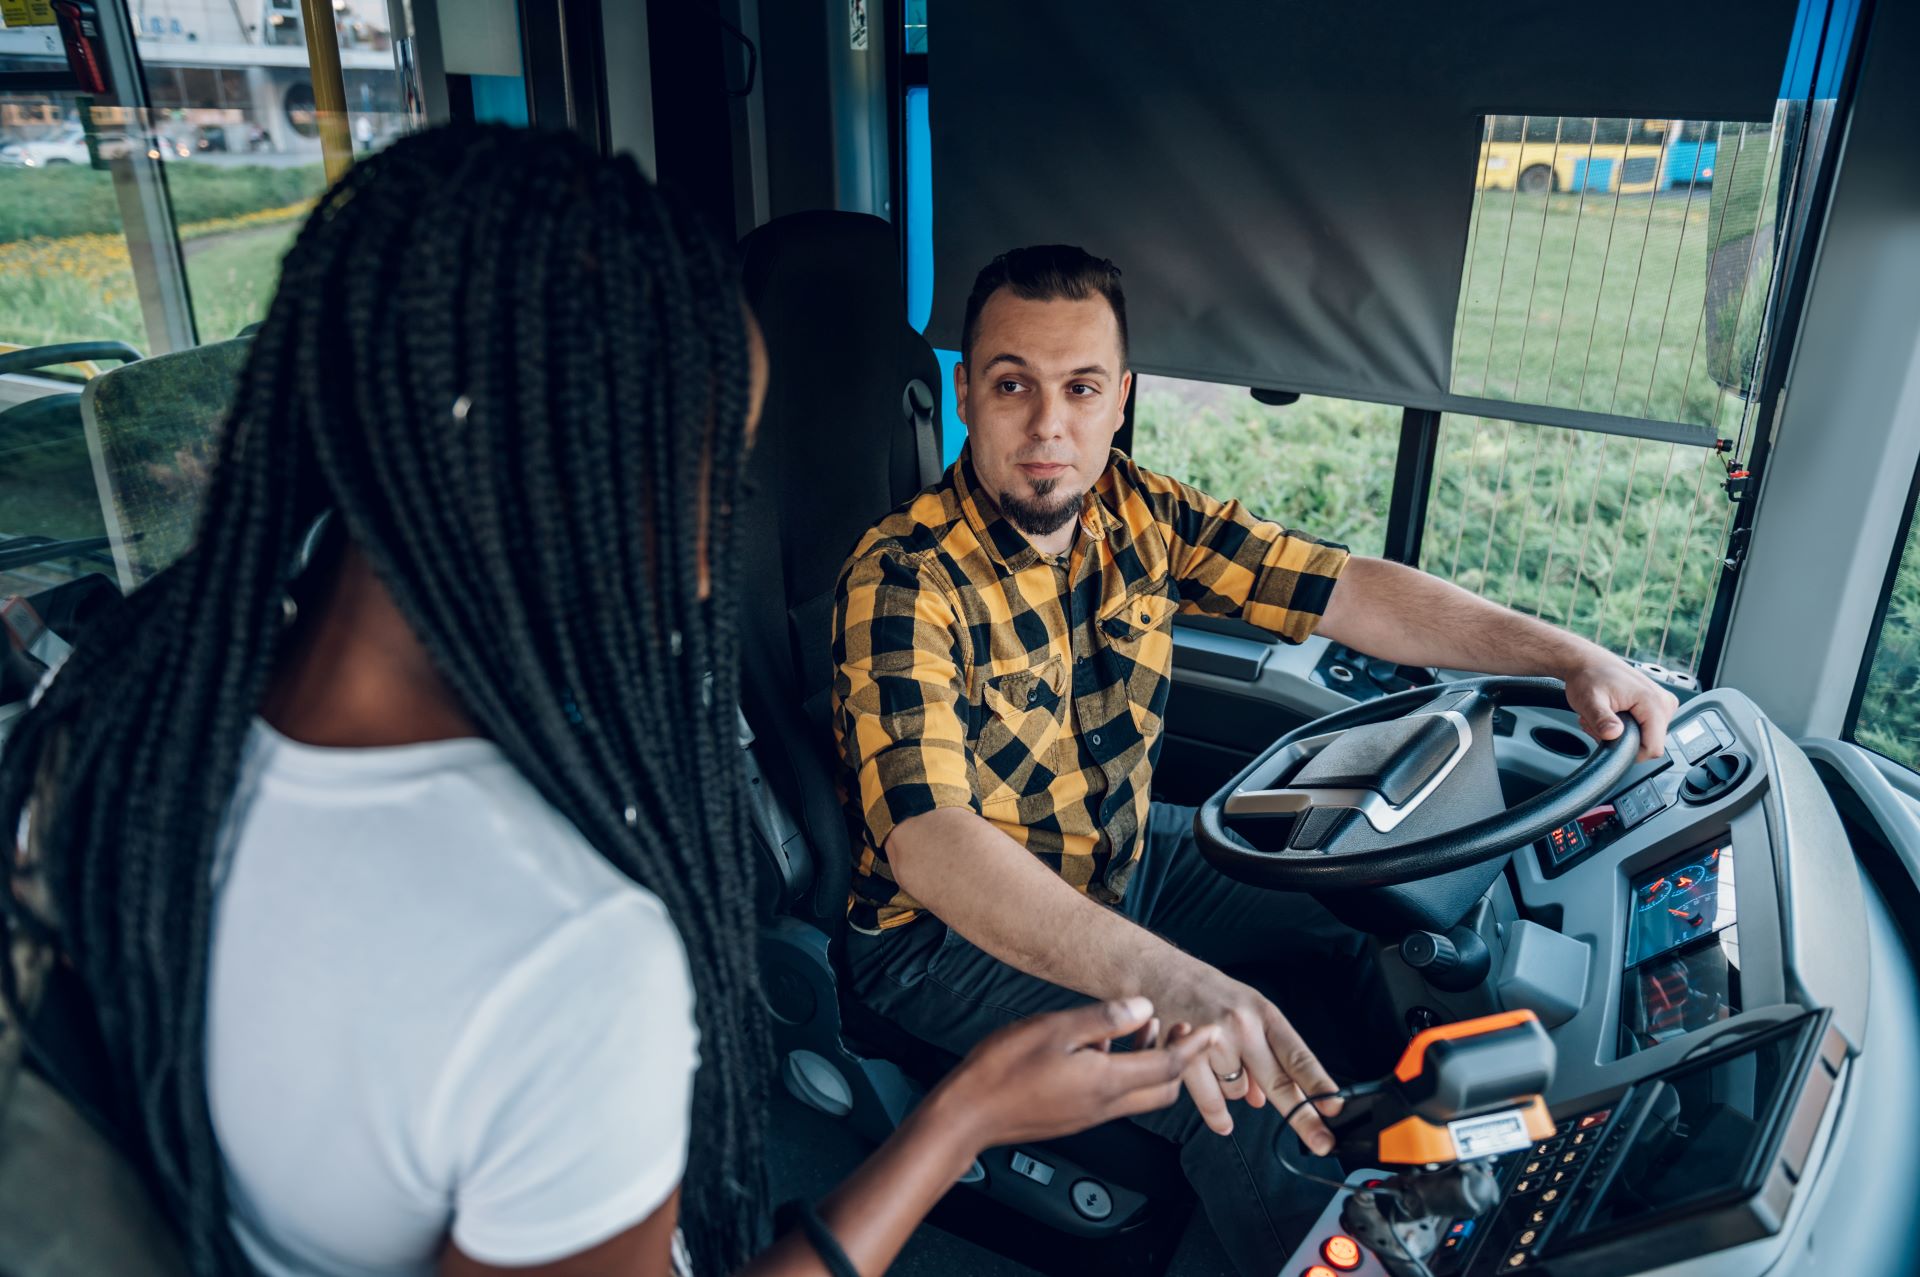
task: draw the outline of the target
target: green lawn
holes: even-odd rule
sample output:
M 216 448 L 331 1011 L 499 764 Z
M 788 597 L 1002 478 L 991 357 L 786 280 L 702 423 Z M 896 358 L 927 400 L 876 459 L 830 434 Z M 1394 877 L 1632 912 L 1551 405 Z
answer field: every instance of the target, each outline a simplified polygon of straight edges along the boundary
M 1767 125 L 1724 129 L 1711 182 L 1646 194 L 1526 194 L 1496 190 L 1476 191 L 1457 316 L 1451 388 L 1463 394 L 1712 426 L 1725 436 L 1736 433 L 1743 405 L 1738 393 L 1752 367 L 1772 267 L 1771 244 L 1782 168 Z
M 1920 768 L 1920 521 L 1909 532 L 1905 551 L 1864 692 L 1858 726 L 1859 741 L 1911 767 Z
M 1445 418 L 1423 540 L 1422 567 L 1485 596 L 1552 621 L 1636 657 L 1691 669 L 1712 593 L 1728 504 L 1717 484 L 1718 464 L 1705 450 L 1563 430 L 1451 416 Z M 1223 497 L 1238 497 L 1259 513 L 1373 555 L 1381 552 L 1399 439 L 1399 409 L 1308 397 L 1284 409 L 1261 406 L 1241 390 L 1204 388 L 1149 378 L 1136 407 L 1135 454 L 1141 462 Z
M 1724 472 L 1716 457 L 1703 449 L 1468 417 L 1446 416 L 1424 532 L 1421 567 L 1484 596 L 1571 629 L 1614 650 L 1681 669 L 1694 669 L 1716 587 L 1731 507 L 1720 485 Z M 1375 555 L 1382 549 L 1399 437 L 1399 409 L 1309 397 L 1282 409 L 1257 404 L 1243 389 L 1145 378 L 1136 407 L 1134 454 L 1141 462 L 1222 497 L 1237 497 L 1265 516 Z M 1858 732 L 1863 744 L 1920 768 L 1920 532 L 1913 529 L 1864 698 Z
M 1725 398 L 1709 374 L 1703 319 L 1711 194 L 1674 191 L 1617 202 L 1610 196 L 1513 197 L 1510 192 L 1486 192 L 1476 215 L 1455 341 L 1452 389 L 1462 394 L 1701 424 L 1717 422 Z
M 0 341 L 29 346 L 76 340 L 120 340 L 146 351 L 148 340 L 132 269 L 122 244 L 105 236 L 88 237 L 23 245 L 0 245 Z M 186 242 L 186 266 L 196 326 L 202 340 L 222 340 L 263 317 L 278 278 L 279 262 L 300 227 L 297 221 L 285 221 L 263 228 L 226 232 Z
M 264 229 L 230 233 L 189 244 L 186 264 L 197 329 L 203 342 L 236 336 L 240 329 L 263 318 L 278 281 L 280 261 L 298 233 L 300 223 L 289 221 Z
M 37 237 L 57 239 L 86 234 L 120 234 L 121 222 L 110 173 L 70 164 L 48 168 L 0 167 L 0 244 Z M 324 173 L 319 165 L 284 167 L 260 165 L 225 166 L 188 160 L 162 166 L 176 221 L 183 225 L 230 217 L 311 200 L 325 189 Z

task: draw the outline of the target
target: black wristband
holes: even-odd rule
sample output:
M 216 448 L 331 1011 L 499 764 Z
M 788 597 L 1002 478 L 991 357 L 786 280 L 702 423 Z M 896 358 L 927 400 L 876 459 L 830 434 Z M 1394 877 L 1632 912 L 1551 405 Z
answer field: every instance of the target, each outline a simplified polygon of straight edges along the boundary
M 820 1218 L 812 1204 L 800 1199 L 794 1199 L 779 1207 L 775 1214 L 776 1229 L 783 1233 L 797 1227 L 801 1230 L 809 1243 L 826 1267 L 831 1277 L 862 1277 L 833 1233 Z

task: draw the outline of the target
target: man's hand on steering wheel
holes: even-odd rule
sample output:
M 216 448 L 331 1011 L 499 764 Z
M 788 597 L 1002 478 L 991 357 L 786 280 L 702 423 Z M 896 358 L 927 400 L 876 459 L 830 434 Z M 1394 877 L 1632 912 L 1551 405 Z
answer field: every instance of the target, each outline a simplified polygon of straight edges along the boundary
M 1281 1011 L 1255 989 L 1195 960 L 1165 987 L 1155 989 L 1151 996 L 1165 1021 L 1217 1026 L 1220 1036 L 1212 1049 L 1188 1068 L 1182 1080 L 1207 1126 L 1220 1136 L 1234 1129 L 1227 1101 L 1244 1100 L 1255 1108 L 1272 1101 L 1286 1114 L 1307 1097 L 1337 1090 L 1335 1083 Z M 1338 1114 L 1339 1101 L 1323 1101 L 1321 1106 L 1305 1106 L 1295 1113 L 1291 1124 L 1313 1152 L 1322 1154 L 1332 1149 L 1334 1140 L 1320 1116 Z
M 1581 728 L 1598 742 L 1614 741 L 1623 731 L 1619 714 L 1628 713 L 1639 723 L 1641 739 L 1638 762 L 1658 758 L 1664 750 L 1667 727 L 1678 707 L 1678 699 L 1639 670 L 1597 647 L 1591 657 L 1563 675 L 1567 703 L 1578 715 Z

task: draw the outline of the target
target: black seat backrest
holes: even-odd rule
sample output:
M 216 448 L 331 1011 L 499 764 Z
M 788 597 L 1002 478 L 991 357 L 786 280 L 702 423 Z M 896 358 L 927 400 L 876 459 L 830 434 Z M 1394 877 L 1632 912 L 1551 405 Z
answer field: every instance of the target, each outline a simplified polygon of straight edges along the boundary
M 765 334 L 771 367 L 768 392 L 747 477 L 753 490 L 743 511 L 742 708 L 759 743 L 755 758 L 775 796 L 799 822 L 813 853 L 814 878 L 794 908 L 835 934 L 843 921 L 853 849 L 836 792 L 838 770 L 828 718 L 833 593 L 840 571 L 859 538 L 874 522 L 922 488 L 922 453 L 938 456 L 939 372 L 931 348 L 906 322 L 896 234 L 888 222 L 862 214 L 820 211 L 788 215 L 756 230 L 743 242 L 745 294 Z M 930 442 L 914 429 L 915 412 L 932 420 Z

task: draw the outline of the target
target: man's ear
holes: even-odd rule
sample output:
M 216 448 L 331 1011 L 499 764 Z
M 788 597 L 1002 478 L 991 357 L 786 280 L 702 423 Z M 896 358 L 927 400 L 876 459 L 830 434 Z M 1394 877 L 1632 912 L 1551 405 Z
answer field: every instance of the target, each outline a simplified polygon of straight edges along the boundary
M 968 410 L 968 390 L 969 378 L 967 365 L 963 362 L 955 364 L 953 372 L 954 383 L 953 390 L 956 415 L 963 425 L 969 425 Z

